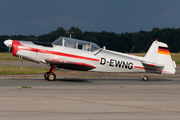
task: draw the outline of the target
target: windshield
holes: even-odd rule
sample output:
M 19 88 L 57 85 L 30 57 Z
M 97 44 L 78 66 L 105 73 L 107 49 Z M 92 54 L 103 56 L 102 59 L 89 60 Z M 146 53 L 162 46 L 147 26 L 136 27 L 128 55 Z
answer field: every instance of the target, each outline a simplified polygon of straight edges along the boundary
M 95 43 L 81 40 L 73 39 L 71 38 L 61 37 L 57 39 L 53 42 L 53 44 L 62 46 L 70 48 L 78 49 L 86 51 L 90 51 L 93 52 L 101 48 L 96 44 Z
M 62 46 L 62 43 L 63 39 L 64 38 L 60 37 L 53 42 L 51 43 L 53 44 Z
M 78 41 L 69 39 L 64 39 L 64 46 L 67 47 L 72 48 L 76 48 L 76 42 Z

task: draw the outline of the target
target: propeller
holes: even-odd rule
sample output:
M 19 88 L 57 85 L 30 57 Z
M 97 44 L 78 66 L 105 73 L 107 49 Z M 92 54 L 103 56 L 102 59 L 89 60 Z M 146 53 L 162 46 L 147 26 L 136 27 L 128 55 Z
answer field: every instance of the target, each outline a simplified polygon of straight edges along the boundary
M 12 46 L 13 40 L 11 40 L 12 33 L 11 32 L 10 39 L 5 40 L 4 43 L 9 49 L 8 50 L 8 54 L 9 56 L 10 52 Z M 21 70 L 23 67 L 23 60 L 21 56 L 22 61 L 21 59 Z
M 4 44 L 9 48 L 8 50 L 8 54 L 9 56 L 10 52 L 12 46 L 12 42 L 11 38 L 12 34 L 11 32 L 10 39 L 4 41 Z
M 9 52 L 10 54 L 10 50 L 12 46 L 12 40 L 8 39 L 9 40 L 5 40 L 4 43 L 8 48 L 9 46 Z

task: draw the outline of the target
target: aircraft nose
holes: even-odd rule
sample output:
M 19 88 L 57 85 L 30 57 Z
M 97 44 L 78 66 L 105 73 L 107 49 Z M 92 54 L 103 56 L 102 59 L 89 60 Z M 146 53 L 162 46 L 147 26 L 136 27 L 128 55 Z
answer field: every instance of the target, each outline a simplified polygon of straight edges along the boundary
M 5 39 L 4 43 L 7 47 L 11 47 L 12 45 L 12 40 L 8 40 L 10 39 L 6 40 Z

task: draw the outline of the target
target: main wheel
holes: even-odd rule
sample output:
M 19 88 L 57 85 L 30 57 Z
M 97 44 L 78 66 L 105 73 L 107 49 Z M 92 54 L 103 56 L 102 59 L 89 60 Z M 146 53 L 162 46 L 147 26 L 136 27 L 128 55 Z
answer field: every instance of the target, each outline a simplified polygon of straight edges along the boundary
M 55 81 L 56 77 L 57 76 L 53 73 L 49 73 L 48 76 L 48 80 L 51 81 Z
M 46 72 L 44 75 L 44 77 L 47 81 L 48 80 L 48 76 L 50 72 Z
M 143 81 L 148 81 L 148 76 L 144 75 L 142 78 Z

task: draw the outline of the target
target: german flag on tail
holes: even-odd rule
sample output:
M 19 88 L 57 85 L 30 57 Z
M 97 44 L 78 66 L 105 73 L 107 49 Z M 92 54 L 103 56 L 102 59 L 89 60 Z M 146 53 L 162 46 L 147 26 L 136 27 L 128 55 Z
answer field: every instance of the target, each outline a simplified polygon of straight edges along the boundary
M 170 55 L 170 53 L 167 47 L 163 47 L 159 46 L 158 51 L 159 55 L 160 54 Z

